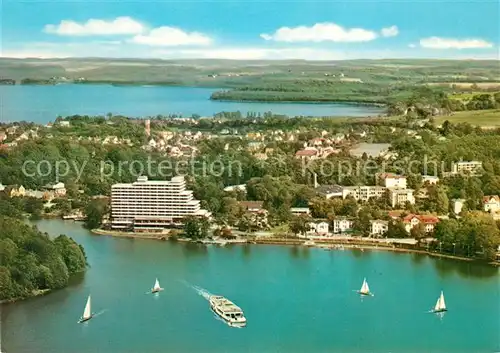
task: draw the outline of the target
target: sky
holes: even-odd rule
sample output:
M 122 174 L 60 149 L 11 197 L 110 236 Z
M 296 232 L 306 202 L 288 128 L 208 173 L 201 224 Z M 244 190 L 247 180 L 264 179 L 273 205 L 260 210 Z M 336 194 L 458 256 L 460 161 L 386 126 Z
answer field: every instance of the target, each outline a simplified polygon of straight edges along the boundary
M 337 60 L 365 58 L 411 58 L 500 59 L 500 2 L 485 0 L 381 0 L 298 0 L 292 1 L 274 0 L 91 0 L 2 0 L 1 5 L 1 57 L 110 57 L 175 59 L 182 58 L 265 59 Z

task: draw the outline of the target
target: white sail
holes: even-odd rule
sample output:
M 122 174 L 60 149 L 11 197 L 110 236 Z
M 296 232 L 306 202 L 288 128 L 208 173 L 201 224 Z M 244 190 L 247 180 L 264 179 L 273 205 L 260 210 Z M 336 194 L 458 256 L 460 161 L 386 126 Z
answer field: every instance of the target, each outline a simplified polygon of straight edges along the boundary
M 446 303 L 445 305 L 444 295 L 442 291 L 441 290 L 441 294 L 436 303 L 434 310 L 437 311 L 442 311 L 446 309 Z
M 360 290 L 360 293 L 367 294 L 370 292 L 368 284 L 366 280 L 366 277 L 363 282 L 362 286 Z
M 153 289 L 154 290 L 159 290 L 161 289 L 158 279 L 156 279 Z
M 91 316 L 91 296 L 89 295 L 84 311 L 82 318 L 85 319 L 89 319 Z

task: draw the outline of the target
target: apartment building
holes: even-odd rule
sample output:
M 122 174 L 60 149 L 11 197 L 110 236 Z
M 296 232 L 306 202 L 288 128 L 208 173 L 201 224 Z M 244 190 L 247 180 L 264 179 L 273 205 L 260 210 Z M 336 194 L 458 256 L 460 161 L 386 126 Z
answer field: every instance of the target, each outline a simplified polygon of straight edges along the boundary
M 407 180 L 406 176 L 394 174 L 392 173 L 382 173 L 378 175 L 377 176 L 379 180 L 379 183 L 387 188 L 397 188 L 406 189 L 407 185 Z
M 382 186 L 342 186 L 342 195 L 343 199 L 351 195 L 354 199 L 362 201 L 367 201 L 371 198 L 379 198 L 383 196 L 387 189 L 386 187 Z
M 454 163 L 453 162 L 452 169 L 452 174 L 468 174 L 472 175 L 480 173 L 482 170 L 482 162 L 480 161 L 462 161 Z
M 389 197 L 391 204 L 392 207 L 398 206 L 403 206 L 408 202 L 411 204 L 415 204 L 415 198 L 413 194 L 414 190 L 410 189 L 389 189 Z
M 183 176 L 178 176 L 174 177 L 169 181 L 150 181 L 147 177 L 143 176 L 138 178 L 136 182 L 116 184 L 112 185 L 111 194 L 111 222 L 112 228 L 118 229 L 131 228 L 139 230 L 158 230 L 176 224 L 181 224 L 183 219 L 188 216 L 202 216 L 209 217 L 211 213 L 200 208 L 200 201 L 194 199 L 191 191 L 186 189 L 186 184 Z

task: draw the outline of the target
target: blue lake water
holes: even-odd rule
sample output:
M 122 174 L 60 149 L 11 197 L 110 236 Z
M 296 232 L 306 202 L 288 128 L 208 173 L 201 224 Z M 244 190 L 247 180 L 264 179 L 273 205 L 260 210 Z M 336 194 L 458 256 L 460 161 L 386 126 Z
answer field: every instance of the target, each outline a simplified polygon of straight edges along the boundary
M 85 246 L 90 267 L 84 277 L 75 279 L 69 287 L 42 297 L 2 306 L 2 353 L 86 353 L 281 352 L 423 352 L 427 353 L 440 352 L 495 352 L 500 350 L 500 274 L 498 268 L 414 254 L 403 254 L 380 251 L 329 251 L 299 247 L 253 245 L 221 247 L 107 237 L 92 235 L 77 223 L 54 220 L 38 221 L 40 229 L 54 235 L 66 233 Z M 243 308 L 249 324 L 243 329 L 231 328 L 213 317 L 207 301 L 194 290 L 192 286 L 200 286 L 215 294 L 224 295 Z M 78 324 L 88 293 L 92 294 L 93 311 L 101 313 L 86 324 Z M 434 305 L 441 290 L 444 290 L 449 311 L 441 318 L 427 312 Z M 376 296 L 362 299 L 353 291 L 360 287 L 364 276 Z M 164 291 L 157 296 L 145 294 L 154 283 L 155 277 L 159 278 Z
M 64 116 L 76 114 L 87 115 L 103 115 L 109 113 L 138 117 L 173 114 L 210 116 L 221 111 L 240 111 L 244 114 L 249 111 L 262 113 L 270 111 L 277 114 L 282 114 L 293 116 L 303 115 L 308 116 L 375 116 L 383 113 L 384 109 L 379 107 L 343 104 L 270 103 L 250 102 L 230 102 L 212 101 L 208 98 L 215 89 L 182 87 L 156 86 L 123 86 L 101 85 L 73 85 L 69 84 L 52 86 L 34 85 L 0 86 L 0 122 L 24 121 L 46 123 L 53 120 L 59 115 Z

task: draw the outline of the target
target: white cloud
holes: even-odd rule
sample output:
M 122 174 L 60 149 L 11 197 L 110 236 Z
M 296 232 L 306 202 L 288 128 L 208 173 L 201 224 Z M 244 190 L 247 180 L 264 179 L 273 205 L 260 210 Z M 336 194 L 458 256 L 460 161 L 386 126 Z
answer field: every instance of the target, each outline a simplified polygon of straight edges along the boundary
M 420 39 L 420 46 L 424 48 L 435 49 L 469 49 L 488 48 L 492 48 L 493 44 L 482 39 L 456 39 L 450 38 L 432 37 Z
M 112 20 L 90 19 L 83 23 L 79 23 L 69 20 L 63 20 L 57 25 L 49 24 L 44 27 L 44 32 L 54 34 L 66 36 L 86 36 L 109 35 L 129 35 L 141 33 L 145 30 L 144 26 L 139 22 L 130 17 L 118 17 Z
M 399 34 L 399 30 L 397 26 L 395 25 L 392 26 L 384 28 L 382 28 L 381 33 L 381 35 L 384 37 L 393 37 L 398 35 Z
M 212 43 L 212 39 L 203 33 L 195 32 L 186 32 L 178 28 L 173 27 L 163 26 L 151 30 L 149 33 L 137 35 L 132 38 L 131 42 L 139 44 L 154 46 L 170 46 L 193 45 L 208 45 Z
M 412 43 L 411 43 L 407 46 L 410 48 L 415 48 L 416 46 L 416 44 Z
M 374 40 L 377 36 L 376 32 L 360 28 L 344 28 L 334 23 L 317 23 L 310 27 L 304 26 L 292 27 L 281 27 L 272 34 L 261 34 L 261 37 L 266 40 L 270 40 L 282 42 L 320 42 L 324 41 L 343 42 L 364 42 Z

